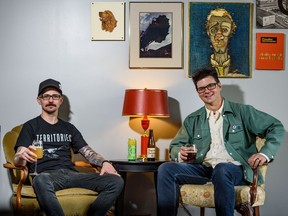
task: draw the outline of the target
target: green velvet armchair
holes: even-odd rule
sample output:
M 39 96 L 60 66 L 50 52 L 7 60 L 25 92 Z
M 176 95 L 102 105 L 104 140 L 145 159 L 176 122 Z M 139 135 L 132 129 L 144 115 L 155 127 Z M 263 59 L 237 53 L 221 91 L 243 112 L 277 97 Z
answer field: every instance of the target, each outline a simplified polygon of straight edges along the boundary
M 262 172 L 261 173 L 264 179 L 265 179 L 267 167 L 267 163 L 254 170 L 253 183 L 249 186 L 235 186 L 236 198 L 236 210 L 244 216 L 260 216 L 260 212 L 259 207 L 264 204 L 265 198 L 264 184 L 262 185 L 258 185 L 258 172 Z M 214 197 L 214 189 L 213 184 L 197 185 L 190 184 L 186 184 L 181 186 L 180 191 L 180 203 L 182 203 L 187 213 L 191 215 L 185 207 L 185 205 L 191 205 L 195 206 L 200 207 L 200 215 L 203 216 L 205 215 L 205 208 L 215 208 Z M 263 145 L 265 140 L 258 138 L 256 144 L 258 150 L 260 150 Z
M 13 164 L 14 154 L 14 148 L 19 134 L 22 128 L 21 124 L 10 131 L 6 133 L 3 139 L 3 148 L 6 160 L 6 163 L 2 165 L 8 169 L 10 178 L 11 185 L 13 193 L 11 200 L 12 205 L 14 210 L 17 215 L 42 215 L 36 196 L 30 182 L 30 179 L 28 173 L 28 169 L 26 166 L 22 167 L 15 167 Z M 56 192 L 57 197 L 64 211 L 66 216 L 79 216 L 86 215 L 89 207 L 94 201 L 97 197 L 97 193 L 91 190 L 79 188 L 70 188 L 62 190 Z M 74 162 L 75 166 L 86 166 L 85 168 L 81 167 L 79 170 L 88 172 L 92 171 L 96 172 L 94 168 L 88 168 L 85 162 Z

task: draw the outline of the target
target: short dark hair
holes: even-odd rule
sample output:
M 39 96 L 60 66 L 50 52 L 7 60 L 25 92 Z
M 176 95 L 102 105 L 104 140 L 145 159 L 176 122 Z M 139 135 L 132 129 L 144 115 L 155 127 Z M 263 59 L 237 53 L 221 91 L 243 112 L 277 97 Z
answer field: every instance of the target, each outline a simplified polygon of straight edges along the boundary
M 218 74 L 216 70 L 214 69 L 216 68 L 210 67 L 204 67 L 206 68 L 202 68 L 196 71 L 192 74 L 192 79 L 194 83 L 196 90 L 197 88 L 197 83 L 198 81 L 203 79 L 209 76 L 212 76 L 216 82 L 217 83 L 221 82 L 220 81 L 218 77 Z

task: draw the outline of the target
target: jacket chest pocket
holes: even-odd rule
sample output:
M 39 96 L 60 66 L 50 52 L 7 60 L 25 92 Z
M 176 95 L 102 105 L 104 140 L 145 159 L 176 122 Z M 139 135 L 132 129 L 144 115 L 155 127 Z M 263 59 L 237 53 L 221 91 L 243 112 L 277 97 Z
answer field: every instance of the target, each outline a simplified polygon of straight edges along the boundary
M 241 144 L 242 144 L 243 140 L 243 137 L 244 133 L 243 128 L 241 124 L 231 124 L 228 130 L 227 136 L 229 137 L 226 137 L 230 144 L 234 145 Z
M 194 131 L 193 136 L 193 140 L 190 140 L 191 144 L 196 144 L 196 146 L 203 146 L 210 145 L 210 130 L 208 129 L 198 129 Z

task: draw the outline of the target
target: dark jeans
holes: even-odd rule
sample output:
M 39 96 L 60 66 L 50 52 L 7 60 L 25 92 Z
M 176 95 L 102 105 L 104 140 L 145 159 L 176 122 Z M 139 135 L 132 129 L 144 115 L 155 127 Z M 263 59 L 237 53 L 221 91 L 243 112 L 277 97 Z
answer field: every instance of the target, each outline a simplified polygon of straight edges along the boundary
M 98 192 L 99 194 L 95 201 L 89 208 L 88 215 L 99 216 L 104 216 L 109 209 L 110 209 L 121 192 L 124 185 L 124 182 L 122 178 L 115 175 L 105 174 L 101 176 L 97 173 L 80 173 L 72 170 L 64 169 L 49 171 L 43 172 L 33 178 L 33 186 L 39 202 L 41 209 L 45 211 L 48 216 L 58 216 L 65 215 L 58 200 L 54 192 L 62 189 L 76 187 L 89 189 Z
M 160 165 L 158 172 L 157 190 L 158 202 L 158 216 L 176 216 L 179 203 L 179 186 L 183 184 L 204 184 L 208 182 L 213 182 L 215 191 L 214 195 L 216 214 L 219 216 L 234 216 L 235 198 L 235 193 L 234 186 L 237 185 L 245 184 L 243 176 L 243 171 L 242 166 L 237 166 L 231 163 L 219 163 L 214 169 L 211 167 L 207 167 L 201 164 L 200 164 L 168 162 Z

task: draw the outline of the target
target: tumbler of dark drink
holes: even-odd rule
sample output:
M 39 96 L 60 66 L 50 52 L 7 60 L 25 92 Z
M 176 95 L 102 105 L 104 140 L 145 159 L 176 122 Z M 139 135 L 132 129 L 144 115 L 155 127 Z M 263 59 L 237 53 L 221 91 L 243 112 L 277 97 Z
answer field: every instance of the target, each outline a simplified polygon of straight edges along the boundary
M 187 154 L 187 158 L 186 162 L 191 162 L 195 160 L 196 160 L 197 153 L 197 149 L 195 144 L 187 144 L 184 146 L 189 147 L 186 152 Z

